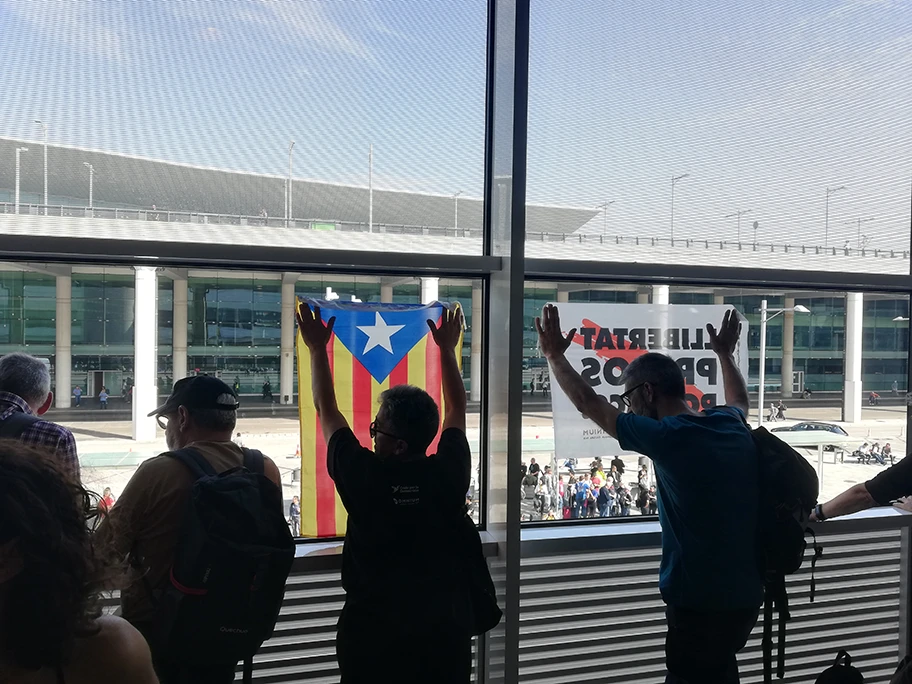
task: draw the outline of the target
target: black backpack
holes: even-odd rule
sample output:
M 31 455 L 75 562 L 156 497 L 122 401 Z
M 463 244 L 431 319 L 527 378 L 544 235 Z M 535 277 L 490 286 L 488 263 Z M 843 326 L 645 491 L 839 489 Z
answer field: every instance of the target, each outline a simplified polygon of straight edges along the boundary
M 253 656 L 264 641 L 272 635 L 284 597 L 286 580 L 294 557 L 295 545 L 284 516 L 282 494 L 279 488 L 264 475 L 264 457 L 259 451 L 244 449 L 244 466 L 218 474 L 200 452 L 193 448 L 186 448 L 168 454 L 184 464 L 196 478 L 166 586 L 154 599 L 156 610 L 153 632 L 154 643 L 172 662 L 190 665 L 228 664 L 244 660 L 244 681 L 250 681 Z
M 758 454 L 759 475 L 758 558 L 764 583 L 763 650 L 764 683 L 771 683 L 773 608 L 777 610 L 779 619 L 777 677 L 783 679 L 785 656 L 785 623 L 791 619 L 784 577 L 797 571 L 803 562 L 806 546 L 806 532 L 814 536 L 814 555 L 811 562 L 811 584 L 810 599 L 813 603 L 816 588 L 814 575 L 817 559 L 823 554 L 816 542 L 816 537 L 808 525 L 810 513 L 817 503 L 819 484 L 816 472 L 809 462 L 787 444 L 762 427 L 751 430 Z
M 834 664 L 822 672 L 816 680 L 814 684 L 864 684 L 865 680 L 861 672 L 856 668 L 851 665 L 851 657 L 846 650 L 840 650 L 834 660 Z

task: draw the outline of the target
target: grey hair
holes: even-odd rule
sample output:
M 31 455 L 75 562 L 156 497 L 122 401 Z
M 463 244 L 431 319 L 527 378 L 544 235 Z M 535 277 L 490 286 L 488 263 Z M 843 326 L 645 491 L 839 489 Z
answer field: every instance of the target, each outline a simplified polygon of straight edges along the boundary
M 200 427 L 213 431 L 234 431 L 236 426 L 237 416 L 237 410 L 205 409 L 189 410 L 194 420 Z M 237 401 L 236 397 L 232 394 L 222 394 L 216 399 L 216 404 L 236 405 Z
M 45 402 L 51 390 L 49 369 L 45 363 L 37 358 L 21 352 L 15 352 L 4 355 L 0 360 L 0 390 L 14 394 L 20 397 L 31 406 L 39 406 Z
M 648 382 L 658 394 L 672 398 L 685 398 L 685 382 L 683 374 L 676 361 L 664 354 L 651 352 L 635 358 L 626 368 L 620 378 L 622 383 L 629 386 L 633 386 Z

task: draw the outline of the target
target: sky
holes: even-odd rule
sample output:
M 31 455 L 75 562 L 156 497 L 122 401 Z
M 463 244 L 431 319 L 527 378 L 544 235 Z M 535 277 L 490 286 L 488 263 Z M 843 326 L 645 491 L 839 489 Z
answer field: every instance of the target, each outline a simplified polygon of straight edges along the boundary
M 674 188 L 674 237 L 736 239 L 738 210 L 743 238 L 750 241 L 757 220 L 760 239 L 810 244 L 856 245 L 859 219 L 871 247 L 908 248 L 912 197 L 912 0 L 815 0 L 811 2 L 533 0 L 530 58 L 528 201 L 586 208 L 613 201 L 584 231 L 666 238 L 671 234 L 672 177 L 687 174 Z M 289 140 L 295 140 L 295 177 L 366 185 L 369 144 L 374 144 L 374 187 L 479 197 L 483 195 L 486 1 L 482 0 L 145 0 L 61 2 L 54 0 L 0 0 L 0 62 L 3 66 L 4 96 L 0 102 L 0 135 L 38 140 L 35 117 L 49 122 L 51 142 L 202 165 L 273 174 L 287 174 Z M 846 186 L 830 196 L 827 231 L 826 189 Z

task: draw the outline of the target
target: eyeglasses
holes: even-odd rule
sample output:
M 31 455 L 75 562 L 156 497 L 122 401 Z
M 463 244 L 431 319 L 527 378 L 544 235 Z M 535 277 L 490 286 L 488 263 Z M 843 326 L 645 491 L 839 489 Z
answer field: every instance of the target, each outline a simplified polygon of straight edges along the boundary
M 383 431 L 377 427 L 377 422 L 375 421 L 370 424 L 369 429 L 370 438 L 375 439 L 378 434 L 382 434 L 391 438 L 399 440 L 402 439 L 388 432 Z
M 638 390 L 645 386 L 646 382 L 638 384 L 632 388 L 623 394 L 622 394 L 620 398 L 622 402 L 627 408 L 631 408 L 631 396 Z
M 169 417 L 164 415 L 157 415 L 156 418 L 157 423 L 163 430 L 167 429 L 167 425 L 169 421 Z

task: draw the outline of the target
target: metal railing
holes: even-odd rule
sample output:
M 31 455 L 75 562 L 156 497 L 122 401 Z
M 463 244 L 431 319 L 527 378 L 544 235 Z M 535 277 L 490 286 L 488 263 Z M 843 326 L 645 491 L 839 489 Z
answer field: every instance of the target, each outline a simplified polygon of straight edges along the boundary
M 520 583 L 520 681 L 544 684 L 574 684 L 598 672 L 598 681 L 613 684 L 658 684 L 664 680 L 664 606 L 658 591 L 660 530 L 656 521 L 620 526 L 602 523 L 568 526 L 531 526 L 523 528 Z M 807 684 L 829 665 L 840 648 L 847 647 L 868 682 L 887 681 L 909 647 L 911 530 L 912 517 L 882 509 L 816 527 L 819 542 L 825 551 L 816 568 L 816 598 L 810 602 L 810 563 L 788 579 L 792 620 L 788 623 L 786 674 L 783 684 Z M 276 630 L 254 659 L 254 680 L 262 683 L 305 682 L 312 684 L 335 684 L 339 679 L 335 655 L 335 629 L 345 599 L 340 576 L 341 556 L 313 547 L 315 552 L 295 560 Z M 760 682 L 761 659 L 758 627 L 739 658 L 744 683 Z M 497 552 L 491 541 L 484 546 L 489 556 Z M 118 602 L 111 596 L 105 608 L 112 611 Z M 615 532 L 628 528 L 629 533 L 602 534 L 610 527 Z M 490 637 L 496 650 L 499 635 Z M 502 563 L 491 557 L 492 567 Z
M 28 204 L 20 204 L 19 213 L 23 215 L 152 221 L 218 225 L 287 228 L 320 231 L 331 231 L 447 237 L 453 238 L 482 239 L 481 229 L 423 225 L 366 223 L 314 218 L 294 218 L 201 212 L 151 208 L 144 209 Z M 745 252 L 894 259 L 910 260 L 910 250 L 826 247 L 815 245 L 756 242 L 747 243 L 718 240 L 680 238 L 676 239 L 600 234 L 528 232 L 526 241 L 567 243 L 585 245 L 592 244 L 675 249 L 728 250 Z M 15 214 L 15 203 L 0 203 L 0 214 Z

